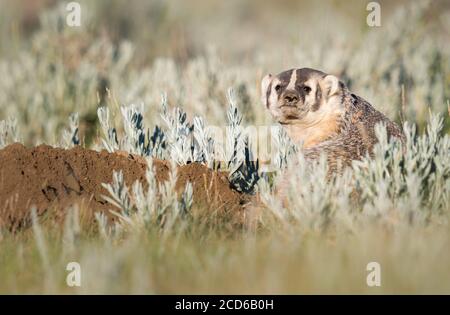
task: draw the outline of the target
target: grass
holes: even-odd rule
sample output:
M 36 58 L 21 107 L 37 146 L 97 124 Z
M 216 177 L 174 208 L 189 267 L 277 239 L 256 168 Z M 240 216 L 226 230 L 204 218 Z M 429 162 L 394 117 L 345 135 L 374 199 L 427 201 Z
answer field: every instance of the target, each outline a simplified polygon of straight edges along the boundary
M 58 234 L 47 230 L 44 237 L 48 248 L 49 271 L 44 273 L 43 263 L 33 235 L 4 238 L 2 242 L 0 275 L 2 279 L 0 292 L 7 293 L 122 294 L 137 293 L 154 294 L 299 294 L 356 293 L 376 294 L 380 293 L 411 294 L 449 293 L 450 273 L 447 267 L 450 261 L 447 249 L 450 244 L 450 238 L 447 227 L 412 228 L 392 231 L 381 226 L 374 225 L 351 233 L 332 233 L 312 232 L 305 236 L 287 235 L 279 232 L 269 233 L 224 235 L 215 231 L 198 231 L 182 236 L 171 236 L 163 241 L 157 235 L 144 233 L 113 244 L 96 239 L 81 237 L 72 252 L 68 253 Z M 382 272 L 381 287 L 368 287 L 366 283 L 366 265 L 372 261 L 380 262 Z M 66 266 L 71 260 L 81 263 L 81 287 L 68 287 L 65 280 L 67 275 Z

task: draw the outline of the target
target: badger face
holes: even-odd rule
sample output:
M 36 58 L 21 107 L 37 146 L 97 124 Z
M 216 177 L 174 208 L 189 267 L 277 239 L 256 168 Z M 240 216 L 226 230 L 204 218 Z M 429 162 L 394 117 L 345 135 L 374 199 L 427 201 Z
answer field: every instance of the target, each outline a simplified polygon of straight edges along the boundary
M 300 69 L 293 69 L 285 71 L 275 76 L 269 74 L 264 77 L 261 84 L 261 98 L 266 107 L 277 121 L 282 124 L 303 124 L 305 125 L 314 124 L 326 118 L 330 115 L 335 114 L 342 109 L 341 97 L 344 86 L 335 76 L 329 75 L 317 70 L 306 68 Z

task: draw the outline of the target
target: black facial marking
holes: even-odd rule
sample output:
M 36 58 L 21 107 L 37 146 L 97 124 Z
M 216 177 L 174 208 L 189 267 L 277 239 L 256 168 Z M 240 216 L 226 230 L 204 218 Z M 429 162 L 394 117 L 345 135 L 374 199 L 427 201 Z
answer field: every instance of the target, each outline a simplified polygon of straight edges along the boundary
M 303 92 L 299 93 L 301 100 L 302 104 L 306 103 L 305 102 L 305 94 L 306 93 Z
M 272 82 L 270 82 L 266 92 L 266 108 L 269 108 L 269 102 L 270 92 L 272 88 Z
M 295 88 L 299 95 L 302 102 L 304 103 L 305 101 L 306 94 L 309 94 L 303 88 L 305 82 L 307 81 L 313 76 L 325 77 L 327 75 L 320 71 L 308 68 L 303 68 L 299 69 L 291 69 L 283 72 L 277 75 L 277 77 L 280 81 L 280 88 L 278 92 L 277 90 L 278 101 L 284 92 L 290 81 L 293 71 L 296 71 L 296 77 Z M 315 104 L 316 108 L 312 110 L 317 110 L 320 105 L 320 101 L 318 104 Z M 315 93 L 320 93 L 320 97 L 322 97 L 322 91 L 320 90 Z
M 305 91 L 304 86 L 305 86 L 305 82 L 309 80 L 312 76 L 317 76 L 322 77 L 326 76 L 326 74 L 320 71 L 308 68 L 304 68 L 300 69 L 297 69 L 297 73 L 296 88 L 299 92 L 301 96 L 303 102 L 304 104 L 306 96 L 309 92 Z M 320 100 L 322 96 L 322 91 L 319 87 L 316 91 L 316 103 L 312 106 L 312 111 L 315 111 L 319 109 L 320 105 Z
M 314 112 L 318 110 L 320 106 L 321 102 L 322 95 L 322 91 L 321 88 L 319 84 L 317 84 L 316 92 L 315 97 L 315 102 L 313 106 L 312 107 L 312 111 Z
M 321 77 L 326 76 L 326 74 L 320 71 L 308 68 L 303 68 L 301 69 L 297 69 L 297 80 L 296 85 L 301 85 L 307 81 L 309 79 L 315 74 L 316 75 L 323 76 Z
M 282 95 L 289 83 L 294 69 L 290 69 L 292 70 L 288 70 L 281 73 L 277 76 L 280 82 L 278 83 L 280 86 L 280 88 L 277 92 L 276 90 L 278 100 L 279 100 L 281 95 Z
M 286 85 L 289 84 L 290 79 L 294 70 L 295 69 L 292 69 L 285 71 L 281 73 L 278 75 L 278 79 L 281 81 L 282 85 Z

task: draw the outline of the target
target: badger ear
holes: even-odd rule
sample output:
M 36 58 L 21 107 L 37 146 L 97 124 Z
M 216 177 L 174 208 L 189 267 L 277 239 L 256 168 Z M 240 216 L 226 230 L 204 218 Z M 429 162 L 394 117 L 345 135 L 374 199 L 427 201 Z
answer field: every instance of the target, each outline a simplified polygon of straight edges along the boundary
M 339 92 L 340 88 L 340 84 L 339 80 L 336 76 L 332 75 L 327 75 L 323 80 L 323 88 L 324 86 L 325 95 L 328 97 L 330 97 L 337 94 Z
M 268 106 L 267 101 L 267 94 L 269 86 L 272 81 L 272 75 L 270 74 L 268 74 L 262 79 L 261 84 L 261 100 L 263 104 L 267 107 Z

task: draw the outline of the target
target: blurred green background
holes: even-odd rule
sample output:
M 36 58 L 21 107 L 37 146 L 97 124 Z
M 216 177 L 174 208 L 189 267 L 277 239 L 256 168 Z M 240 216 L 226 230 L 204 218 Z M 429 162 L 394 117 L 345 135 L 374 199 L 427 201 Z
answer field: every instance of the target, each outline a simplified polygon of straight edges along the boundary
M 77 1 L 82 7 L 82 32 L 95 38 L 105 36 L 117 44 L 124 40 L 131 40 L 136 46 L 138 62 L 150 62 L 156 57 L 172 57 L 182 62 L 204 52 L 208 45 L 216 45 L 223 56 L 232 58 L 236 61 L 252 57 L 256 50 L 278 54 L 280 58 L 293 41 L 298 42 L 313 40 L 319 40 L 318 36 L 329 36 L 334 33 L 345 36 L 347 41 L 359 41 L 363 33 L 369 30 L 366 21 L 366 6 L 371 1 L 355 0 L 330 0 L 322 1 L 292 0 L 261 1 L 255 0 L 236 0 L 224 1 L 192 0 L 188 1 L 176 0 L 132 0 L 128 1 L 112 0 L 100 0 L 96 1 Z M 42 26 L 40 16 L 47 10 L 69 3 L 71 1 L 41 0 L 1 0 L 1 56 L 11 56 L 17 48 L 21 48 Z M 449 16 L 450 2 L 443 0 L 433 1 L 423 20 L 427 26 L 433 25 L 433 32 L 437 32 L 442 41 L 449 40 L 450 33 Z M 391 17 L 397 8 L 419 1 L 400 1 L 379 1 L 382 12 L 382 23 Z
M 171 106 L 180 105 L 191 115 L 203 115 L 210 124 L 223 124 L 225 117 L 226 90 L 231 86 L 238 92 L 240 108 L 248 124 L 268 124 L 273 122 L 259 104 L 259 81 L 266 72 L 277 72 L 294 67 L 312 67 L 337 75 L 354 91 L 396 121 L 401 122 L 402 117 L 423 127 L 430 110 L 447 116 L 450 93 L 450 3 L 446 1 L 379 1 L 381 8 L 381 27 L 369 27 L 366 22 L 368 1 L 358 0 L 299 1 L 291 0 L 267 1 L 248 0 L 214 1 L 199 0 L 183 1 L 177 0 L 81 1 L 81 27 L 69 27 L 65 22 L 67 1 L 43 0 L 0 1 L 0 69 L 3 76 L 0 80 L 0 120 L 15 117 L 22 140 L 29 144 L 44 142 L 56 144 L 71 112 L 79 112 L 85 144 L 93 144 L 96 133 L 96 107 L 110 103 L 126 104 L 143 102 L 146 106 L 147 120 L 150 124 L 158 124 L 160 93 L 167 93 Z M 450 124 L 446 118 L 446 131 Z

